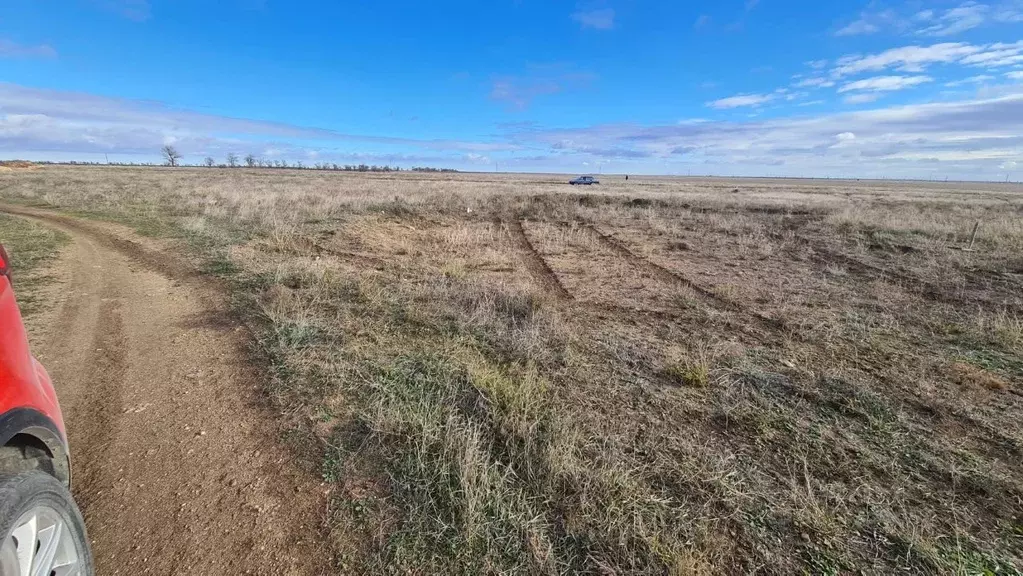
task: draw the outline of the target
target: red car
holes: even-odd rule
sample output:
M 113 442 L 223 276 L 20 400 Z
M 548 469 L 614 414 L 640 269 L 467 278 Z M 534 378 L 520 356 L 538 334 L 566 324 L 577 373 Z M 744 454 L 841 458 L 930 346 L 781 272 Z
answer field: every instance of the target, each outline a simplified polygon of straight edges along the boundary
M 61 411 L 50 379 L 42 365 L 32 357 L 10 279 L 10 260 L 0 245 L 0 447 L 0 544 L 0 576 L 52 575 L 89 576 L 93 574 L 91 554 L 83 520 L 70 492 L 70 460 Z

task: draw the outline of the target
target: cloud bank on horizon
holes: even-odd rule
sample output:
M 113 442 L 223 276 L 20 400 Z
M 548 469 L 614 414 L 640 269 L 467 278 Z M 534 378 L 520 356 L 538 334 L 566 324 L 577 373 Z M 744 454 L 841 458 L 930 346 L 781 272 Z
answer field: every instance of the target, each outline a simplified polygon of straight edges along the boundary
M 516 2 L 511 6 L 468 9 L 460 26 L 418 14 L 342 41 L 329 51 L 313 40 L 332 37 L 304 14 L 283 18 L 271 1 L 234 6 L 234 37 L 212 39 L 215 27 L 182 33 L 179 10 L 191 9 L 189 1 L 164 4 L 142 0 L 83 0 L 67 22 L 45 23 L 35 7 L 20 4 L 13 17 L 20 35 L 0 38 L 0 156 L 53 160 L 157 161 L 160 146 L 174 144 L 190 163 L 231 153 L 292 161 L 443 166 L 476 170 L 583 171 L 684 174 L 1000 179 L 1023 176 L 1023 1 L 883 4 L 877 1 L 799 22 L 800 34 L 782 34 L 777 22 L 793 20 L 802 2 L 737 1 L 716 11 L 671 15 L 686 24 L 682 39 L 672 39 L 663 6 L 606 2 L 563 7 Z M 342 56 L 361 49 L 381 56 L 380 62 Z M 521 30 L 486 19 L 503 15 L 501 22 L 529 21 Z M 167 41 L 184 38 L 194 45 L 177 49 Z M 488 22 L 484 32 L 470 25 Z

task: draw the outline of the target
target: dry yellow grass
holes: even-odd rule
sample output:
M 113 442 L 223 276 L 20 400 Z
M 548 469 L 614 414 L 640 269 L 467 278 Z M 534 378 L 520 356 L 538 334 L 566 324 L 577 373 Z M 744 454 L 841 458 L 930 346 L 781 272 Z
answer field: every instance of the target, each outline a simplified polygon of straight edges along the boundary
M 744 179 L 602 178 L 602 187 L 570 189 L 559 175 L 353 174 L 299 171 L 47 167 L 33 172 L 0 174 L 0 197 L 130 222 L 145 233 L 180 235 L 202 256 L 206 268 L 232 279 L 242 313 L 256 326 L 271 375 L 268 391 L 290 420 L 297 444 L 319 446 L 324 477 L 337 485 L 332 518 L 340 573 L 851 573 L 1018 573 L 1020 568 L 1023 426 L 1020 315 L 1023 311 L 1023 191 L 1014 185 Z M 974 252 L 962 250 L 976 221 L 982 222 Z

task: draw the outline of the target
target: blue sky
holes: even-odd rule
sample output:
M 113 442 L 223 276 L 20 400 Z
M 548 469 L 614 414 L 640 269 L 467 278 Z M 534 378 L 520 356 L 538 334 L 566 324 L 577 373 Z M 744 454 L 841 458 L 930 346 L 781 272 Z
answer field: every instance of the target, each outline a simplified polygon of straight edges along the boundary
M 344 2 L 284 2 L 277 0 L 7 0 L 0 24 L 0 156 L 36 159 L 157 161 L 160 146 L 173 143 L 191 163 L 231 153 L 294 161 L 442 166 L 472 170 L 998 179 L 1023 177 L 1023 0 L 852 2 L 725 0 L 713 3 L 618 0 L 567 2 L 533 0 Z

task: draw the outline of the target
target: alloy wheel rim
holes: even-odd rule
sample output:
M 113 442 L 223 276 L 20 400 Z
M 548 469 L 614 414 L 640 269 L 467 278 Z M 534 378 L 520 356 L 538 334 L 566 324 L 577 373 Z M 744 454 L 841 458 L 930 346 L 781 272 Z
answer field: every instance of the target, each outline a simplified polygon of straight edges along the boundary
M 81 576 L 81 562 L 71 529 L 61 514 L 51 507 L 40 505 L 25 512 L 14 525 L 14 529 L 8 534 L 0 546 L 0 573 L 22 576 Z

